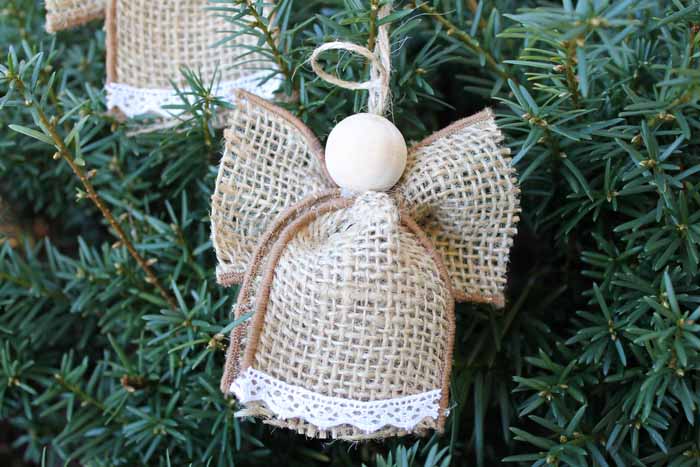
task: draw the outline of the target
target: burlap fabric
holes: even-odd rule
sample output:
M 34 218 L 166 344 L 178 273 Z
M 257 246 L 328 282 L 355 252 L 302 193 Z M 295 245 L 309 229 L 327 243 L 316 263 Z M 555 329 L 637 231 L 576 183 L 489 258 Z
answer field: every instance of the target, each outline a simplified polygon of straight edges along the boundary
M 439 389 L 439 410 L 409 425 L 400 420 L 378 428 L 373 424 L 339 423 L 309 415 L 323 400 L 311 406 L 280 407 L 247 391 L 244 414 L 264 417 L 271 424 L 288 427 L 311 436 L 356 439 L 376 438 L 442 427 L 448 401 L 449 370 L 451 363 L 454 300 L 466 300 L 502 306 L 508 253 L 518 218 L 518 192 L 505 149 L 498 146 L 502 139 L 489 110 L 462 120 L 411 148 L 406 174 L 389 194 L 367 194 L 356 200 L 338 196 L 324 172 L 322 148 L 307 128 L 284 111 L 242 92 L 232 128 L 226 133 L 227 143 L 212 201 L 212 232 L 219 265 L 216 278 L 226 285 L 243 282 L 235 314 L 243 323 L 233 330 L 221 389 L 229 394 L 241 380 L 255 389 L 256 381 L 269 377 L 295 388 L 304 388 L 312 394 L 356 401 L 385 401 Z
M 51 32 L 82 24 L 90 19 L 106 17 L 106 30 L 107 106 L 118 118 L 145 117 L 151 119 L 148 126 L 139 125 L 135 132 L 144 132 L 166 128 L 177 124 L 178 106 L 182 106 L 184 100 L 193 101 L 194 97 L 183 73 L 185 67 L 201 77 L 203 86 L 220 99 L 231 102 L 237 89 L 242 89 L 268 98 L 273 96 L 280 84 L 274 61 L 269 55 L 251 51 L 260 44 L 257 36 L 237 33 L 241 25 L 230 21 L 231 17 L 224 12 L 213 11 L 208 0 L 47 0 L 47 29 Z M 220 108 L 212 125 L 222 127 L 229 121 L 230 113 Z M 265 12 L 272 15 L 273 8 L 271 1 Z M 181 93 L 174 92 L 173 85 L 177 86 Z
M 509 150 L 501 146 L 503 137 L 494 120 L 492 112 L 488 109 L 453 124 L 410 148 L 407 167 L 403 176 L 392 192 L 420 224 L 441 254 L 450 274 L 457 300 L 492 304 L 503 307 L 508 255 L 518 220 L 519 206 L 517 182 L 508 157 Z M 212 237 L 218 260 L 217 279 L 223 285 L 240 283 L 259 239 L 283 210 L 306 197 L 334 186 L 326 174 L 322 147 L 307 127 L 287 112 L 249 93 L 240 92 L 238 108 L 232 118 L 233 125 L 226 133 L 226 150 L 222 158 L 212 203 Z
M 503 137 L 495 122 L 492 112 L 489 109 L 457 122 L 411 148 L 406 169 L 396 188 L 411 209 L 411 214 L 417 219 L 441 254 L 452 279 L 457 301 L 491 303 L 499 307 L 504 305 L 503 291 L 505 286 L 509 253 L 518 220 L 519 206 L 517 180 L 508 158 L 509 150 L 500 146 Z
M 250 47 L 257 45 L 258 39 L 252 35 L 240 34 L 224 45 L 212 46 L 236 32 L 238 26 L 226 20 L 223 14 L 209 10 L 208 0 L 109 0 L 107 15 L 107 87 L 109 104 L 129 116 L 151 113 L 166 117 L 168 112 L 162 112 L 162 105 L 181 103 L 181 98 L 172 95 L 173 83 L 188 90 L 181 70 L 185 67 L 201 75 L 206 85 L 216 77 L 216 94 L 229 99 L 234 89 L 240 88 L 269 95 L 276 90 L 278 83 L 273 79 L 260 87 L 261 79 L 274 73 L 274 66 L 270 58 L 258 53 L 250 53 Z
M 234 66 L 241 61 L 238 57 L 247 52 L 246 47 L 257 45 L 257 37 L 242 34 L 224 47 L 211 47 L 234 31 L 235 27 L 219 13 L 208 10 L 211 5 L 205 0 L 110 0 L 113 4 L 114 13 L 108 18 L 109 47 L 113 47 L 116 60 L 111 81 L 122 83 L 140 88 L 170 88 L 172 81 L 184 86 L 180 71 L 183 66 L 201 73 L 204 77 L 212 77 L 216 70 L 220 70 L 222 81 L 235 80 L 262 68 L 270 69 L 270 62 L 258 54 L 247 56 L 246 61 L 258 60 L 262 63 L 253 63 L 242 66 Z
M 92 20 L 104 17 L 107 0 L 45 0 L 46 12 L 46 30 L 51 33 L 78 26 Z
M 239 93 L 238 103 L 232 119 L 233 125 L 225 131 L 226 149 L 221 162 L 212 203 L 212 237 L 218 259 L 217 278 L 219 283 L 226 286 L 241 282 L 259 238 L 267 229 L 273 220 L 287 208 L 313 193 L 317 193 L 332 188 L 333 184 L 325 174 L 325 165 L 323 161 L 323 150 L 319 142 L 303 123 L 287 112 L 255 96 L 245 93 Z
M 260 263 L 264 265 L 253 305 L 254 315 L 241 369 L 252 368 L 292 386 L 330 397 L 363 401 L 383 401 L 416 395 L 434 403 L 445 413 L 449 380 L 449 366 L 454 328 L 453 302 L 444 267 L 432 258 L 427 237 L 422 236 L 410 219 L 401 216 L 394 200 L 387 194 L 369 192 L 356 199 L 336 198 L 310 206 L 285 227 Z M 399 404 L 387 412 L 352 409 L 352 413 L 336 406 L 327 406 L 316 412 L 301 398 L 285 393 L 283 409 L 301 416 L 292 418 L 259 412 L 277 425 L 289 427 L 308 435 L 349 439 L 376 438 L 439 427 L 443 416 L 422 416 L 421 406 L 410 410 Z M 410 428 L 398 428 L 389 424 L 395 420 L 409 419 Z M 348 419 L 366 424 L 365 430 L 344 422 Z M 248 407 L 260 409 L 263 405 L 255 401 Z M 444 392 L 420 396 L 438 388 Z M 317 425 L 334 427 L 328 430 L 319 429 Z

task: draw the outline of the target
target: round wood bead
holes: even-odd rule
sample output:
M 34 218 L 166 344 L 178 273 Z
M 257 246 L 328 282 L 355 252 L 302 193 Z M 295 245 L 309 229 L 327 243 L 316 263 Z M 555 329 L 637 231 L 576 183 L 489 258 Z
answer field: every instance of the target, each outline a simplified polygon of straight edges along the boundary
M 385 191 L 393 187 L 399 180 L 406 166 L 407 156 L 407 147 L 402 134 L 388 119 L 375 114 L 361 113 L 351 116 L 339 122 L 329 135 L 326 146 L 325 158 L 328 171 L 334 182 L 341 188 L 355 192 L 376 191 Z

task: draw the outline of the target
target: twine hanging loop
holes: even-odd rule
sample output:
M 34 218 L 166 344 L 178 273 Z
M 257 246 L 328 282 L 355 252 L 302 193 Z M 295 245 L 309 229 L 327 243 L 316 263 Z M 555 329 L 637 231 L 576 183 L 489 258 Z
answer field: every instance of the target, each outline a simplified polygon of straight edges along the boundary
M 341 88 L 353 90 L 369 90 L 368 111 L 378 115 L 385 115 L 390 102 L 391 49 L 389 39 L 389 24 L 384 24 L 378 28 L 376 45 L 373 51 L 363 46 L 349 42 L 336 41 L 323 44 L 315 49 L 311 56 L 310 61 L 313 71 L 322 79 Z M 357 82 L 344 80 L 323 70 L 318 61 L 319 56 L 324 52 L 330 50 L 342 50 L 358 54 L 366 58 L 370 64 L 370 79 L 363 82 Z M 377 18 L 381 19 L 387 16 L 391 11 L 391 2 L 389 2 L 379 10 Z

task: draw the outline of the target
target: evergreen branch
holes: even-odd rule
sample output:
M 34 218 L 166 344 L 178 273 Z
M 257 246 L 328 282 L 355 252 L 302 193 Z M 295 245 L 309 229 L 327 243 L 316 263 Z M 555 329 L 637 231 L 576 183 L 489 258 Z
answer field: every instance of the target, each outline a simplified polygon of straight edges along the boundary
M 699 31 L 700 33 L 700 24 L 695 23 L 691 26 L 690 33 L 690 39 L 689 60 L 688 68 L 692 68 L 693 64 L 694 57 L 696 44 Z
M 10 282 L 18 286 L 25 289 L 30 290 L 34 285 L 28 281 L 23 280 L 18 277 L 5 273 L 0 271 L 0 280 Z M 68 299 L 62 291 L 52 291 L 48 289 L 42 287 L 38 289 L 42 295 L 46 297 L 50 297 L 54 299 L 59 299 L 64 301 L 68 301 Z
M 78 386 L 67 381 L 62 375 L 58 373 L 54 375 L 55 382 L 64 389 L 64 390 L 73 394 L 79 399 L 82 404 L 93 406 L 103 413 L 109 413 L 109 411 L 105 405 L 85 392 Z
M 266 45 L 268 46 L 280 71 L 287 81 L 289 81 L 294 86 L 293 74 L 277 45 L 273 32 L 266 24 L 262 14 L 257 9 L 255 5 L 256 1 L 254 0 L 234 0 L 234 3 L 244 5 L 248 13 L 254 20 L 251 25 L 251 26 L 256 28 L 263 34 Z
M 1 272 L 0 273 L 0 278 L 1 280 L 11 282 L 18 286 L 22 288 L 29 289 L 32 287 L 32 284 L 17 277 Z
M 233 418 L 234 402 L 225 401 L 217 388 L 225 331 L 239 323 L 230 321 L 231 293 L 206 280 L 213 266 L 206 221 L 217 160 L 192 157 L 217 140 L 212 129 L 182 133 L 175 129 L 135 137 L 107 130 L 111 117 L 82 115 L 86 99 L 99 109 L 102 98 L 83 83 L 99 83 L 103 76 L 101 37 L 90 27 L 60 35 L 48 46 L 38 1 L 10 0 L 0 38 L 26 57 L 19 65 L 12 49 L 7 66 L 0 64 L 0 93 L 6 92 L 6 70 L 19 75 L 48 117 L 60 119 L 55 128 L 142 255 L 170 259 L 153 268 L 179 304 L 181 291 L 165 281 L 171 274 L 193 298 L 193 307 L 171 311 L 123 248 L 110 250 L 102 235 L 86 235 L 75 247 L 75 226 L 95 216 L 69 200 L 74 185 L 85 191 L 66 164 L 49 161 L 54 143 L 30 102 L 17 93 L 13 81 L 0 103 L 0 192 L 22 216 L 52 217 L 51 239 L 64 248 L 29 251 L 33 261 L 14 260 L 21 252 L 8 249 L 0 262 L 0 407 L 13 439 L 10 456 L 38 464 L 45 446 L 46 465 L 73 463 L 84 465 L 286 465 L 339 464 L 377 466 L 497 465 L 502 458 L 517 465 L 686 465 L 700 458 L 695 432 L 698 423 L 697 370 L 700 366 L 700 213 L 700 115 L 697 104 L 700 11 L 688 2 L 621 0 L 594 3 L 533 1 L 524 9 L 511 0 L 416 0 L 446 14 L 447 26 L 437 16 L 392 28 L 393 43 L 411 42 L 393 56 L 396 125 L 416 140 L 448 117 L 434 97 L 441 94 L 459 115 L 499 90 L 499 124 L 521 178 L 522 220 L 508 275 L 508 306 L 504 313 L 466 303 L 458 306 L 451 396 L 454 406 L 445 435 L 414 442 L 404 438 L 370 451 L 347 450 L 346 442 L 323 444 Z M 364 103 L 333 91 L 303 68 L 308 48 L 331 37 L 346 41 L 376 39 L 379 16 L 372 20 L 370 6 L 378 1 L 279 0 L 270 21 L 270 0 L 253 1 L 293 76 L 301 102 L 287 105 L 304 116 L 317 133 L 326 135 L 337 116 L 347 114 Z M 217 0 L 238 30 L 255 36 L 259 43 L 242 49 L 264 54 L 283 79 L 265 39 L 241 0 Z M 197 101 L 178 107 L 200 120 L 214 110 L 207 105 L 208 87 L 198 82 L 190 86 Z M 504 89 L 501 76 L 466 41 L 489 52 L 505 74 L 517 76 L 523 84 Z M 182 198 L 181 208 L 146 215 L 154 199 L 170 200 Z M 143 242 L 130 229 L 130 215 L 151 226 Z M 453 75 L 429 81 L 425 70 L 442 70 L 445 63 Z M 115 159 L 114 147 L 150 157 Z M 358 79 L 359 67 L 337 68 L 345 79 Z M 40 140 L 40 144 L 10 135 L 11 128 Z M 113 173 L 128 183 L 128 193 L 120 193 L 122 183 L 109 177 Z M 71 361 L 74 354 L 89 355 L 77 368 Z M 122 202 L 141 206 L 135 211 L 121 209 Z M 139 299 L 140 317 L 129 312 Z M 82 167 L 84 152 L 91 167 Z
M 446 18 L 445 14 L 437 12 L 435 8 L 431 7 L 428 3 L 422 3 L 420 4 L 414 3 L 414 7 L 421 10 L 436 21 L 445 28 L 448 36 L 454 37 L 460 41 L 468 49 L 478 55 L 483 55 L 489 68 L 490 68 L 500 77 L 505 81 L 510 80 L 517 83 L 517 78 L 500 66 L 492 54 L 487 51 L 469 34 L 461 29 Z
M 696 93 L 696 89 L 695 86 L 690 86 L 671 102 L 669 104 L 664 111 L 652 117 L 647 119 L 647 124 L 651 127 L 655 126 L 658 123 L 664 121 L 674 120 L 673 115 L 669 113 L 669 111 L 688 103 Z M 700 24 L 696 23 L 693 23 L 690 28 L 690 40 L 688 56 L 689 56 L 688 65 L 689 70 L 693 68 L 693 64 L 697 39 L 700 31 Z
M 565 47 L 566 58 L 565 73 L 567 85 L 572 98 L 572 103 L 575 108 L 579 108 L 581 95 L 580 93 L 578 81 L 574 71 L 576 48 L 576 40 L 571 40 L 564 43 Z
M 156 288 L 172 309 L 178 309 L 177 303 L 161 283 L 147 261 L 139 253 L 118 221 L 96 191 L 88 176 L 76 161 L 73 155 L 57 131 L 55 118 L 48 118 L 42 107 L 38 105 L 35 98 L 27 89 L 22 79 L 16 75 L 7 75 L 8 80 L 13 82 L 18 92 L 25 98 L 25 102 L 34 109 L 39 121 L 58 150 L 53 159 L 63 158 L 80 181 L 85 189 L 88 197 L 93 202 L 116 233 L 116 235 L 147 276 L 146 281 L 156 287 Z
M 670 112 L 678 107 L 690 102 L 690 101 L 696 93 L 696 89 L 694 86 L 690 86 L 684 92 L 669 103 L 663 111 L 647 119 L 648 126 L 652 127 L 661 122 L 668 121 L 672 121 L 676 118 Z

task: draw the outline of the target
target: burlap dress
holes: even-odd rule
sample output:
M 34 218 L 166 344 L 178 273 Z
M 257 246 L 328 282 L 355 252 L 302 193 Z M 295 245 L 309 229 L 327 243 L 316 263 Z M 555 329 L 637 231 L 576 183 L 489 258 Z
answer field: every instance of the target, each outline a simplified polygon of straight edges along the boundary
M 209 10 L 212 5 L 206 0 L 47 0 L 47 29 L 52 32 L 76 26 L 92 19 L 105 17 L 107 50 L 107 106 L 125 117 L 148 116 L 166 118 L 180 112 L 167 106 L 182 105 L 184 99 L 174 91 L 173 84 L 177 85 L 186 96 L 190 89 L 182 73 L 183 67 L 201 75 L 205 87 L 213 83 L 212 94 L 231 102 L 237 88 L 270 98 L 281 83 L 275 78 L 264 81 L 275 73 L 275 66 L 270 58 L 258 53 L 250 53 L 250 46 L 257 45 L 258 38 L 241 33 L 224 45 L 213 47 L 223 39 L 234 34 L 239 26 L 226 20 L 222 14 Z
M 242 322 L 232 333 L 221 391 L 235 395 L 244 408 L 239 414 L 261 417 L 268 423 L 293 429 L 310 436 L 360 440 L 443 429 L 449 405 L 449 383 L 455 324 L 454 301 L 470 301 L 502 306 L 507 262 L 518 213 L 518 192 L 500 133 L 489 110 L 456 123 L 410 149 L 408 166 L 400 182 L 388 193 L 341 193 L 327 177 L 320 144 L 303 124 L 288 113 L 252 95 L 241 93 L 231 129 L 226 132 L 226 148 L 212 201 L 212 236 L 218 259 L 217 279 L 224 285 L 241 284 L 235 315 Z

